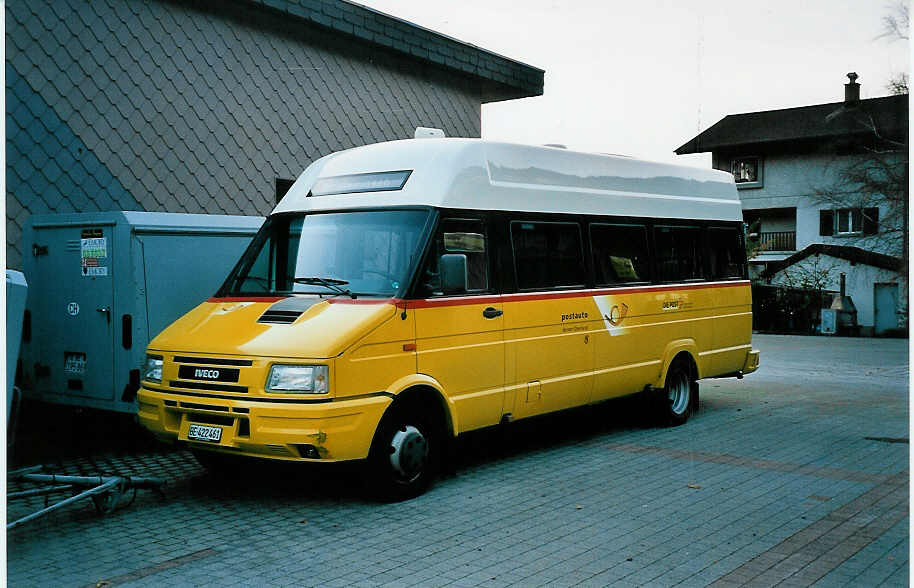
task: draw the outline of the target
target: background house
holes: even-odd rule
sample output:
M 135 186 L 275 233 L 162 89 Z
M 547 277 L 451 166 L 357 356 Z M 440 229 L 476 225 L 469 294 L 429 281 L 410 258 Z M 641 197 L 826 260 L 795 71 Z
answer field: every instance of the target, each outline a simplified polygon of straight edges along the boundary
M 344 0 L 125 1 L 89 2 L 82 0 L 12 0 L 6 3 L 7 267 L 21 268 L 21 230 L 28 216 L 36 213 L 123 210 L 262 215 L 268 213 L 293 179 L 312 161 L 330 152 L 372 142 L 410 138 L 417 126 L 440 127 L 450 136 L 479 137 L 481 128 L 480 104 L 543 94 L 543 71 Z
M 843 101 L 795 108 L 729 115 L 677 149 L 676 154 L 712 152 L 712 167 L 734 173 L 749 233 L 750 276 L 757 282 L 805 290 L 838 291 L 841 273 L 847 275 L 847 292 L 855 303 L 862 334 L 881 334 L 906 325 L 908 291 L 906 266 L 908 185 L 907 180 L 908 94 L 860 100 L 856 73 L 850 73 Z

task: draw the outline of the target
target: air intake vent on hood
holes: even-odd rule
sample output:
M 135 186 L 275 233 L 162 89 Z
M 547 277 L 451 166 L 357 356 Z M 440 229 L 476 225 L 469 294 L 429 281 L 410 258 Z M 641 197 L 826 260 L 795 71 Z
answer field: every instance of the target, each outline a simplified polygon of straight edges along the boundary
M 312 306 L 320 301 L 320 298 L 316 296 L 295 296 L 278 301 L 270 306 L 260 317 L 257 322 L 261 323 L 284 324 L 292 324 L 306 311 Z
M 304 313 L 301 311 L 292 311 L 268 309 L 258 320 L 257 322 L 262 323 L 285 324 L 292 324 L 297 318 Z

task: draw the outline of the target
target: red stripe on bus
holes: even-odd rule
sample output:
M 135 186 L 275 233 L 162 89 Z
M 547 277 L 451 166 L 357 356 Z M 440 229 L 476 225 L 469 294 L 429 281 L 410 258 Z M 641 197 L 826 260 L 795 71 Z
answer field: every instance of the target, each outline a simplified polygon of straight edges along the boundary
M 371 299 L 365 298 L 361 299 L 339 298 L 328 298 L 323 300 L 331 304 L 402 304 L 402 299 L 386 298 L 375 298 Z M 249 296 L 245 297 L 210 297 L 207 302 L 219 303 L 226 302 L 276 302 L 288 298 L 288 296 Z
M 736 282 L 691 284 L 663 286 L 640 286 L 605 289 L 581 290 L 569 292 L 552 292 L 507 294 L 495 296 L 464 297 L 412 300 L 406 301 L 409 308 L 424 308 L 481 304 L 493 304 L 510 302 L 559 299 L 590 297 L 624 293 L 646 293 L 653 292 L 691 290 L 711 288 L 726 288 L 750 285 L 750 281 L 734 281 Z
M 367 305 L 390 304 L 398 305 L 404 302 L 402 299 L 392 298 L 358 298 L 354 299 L 346 297 L 348 298 L 330 298 L 326 300 L 329 304 L 357 304 Z

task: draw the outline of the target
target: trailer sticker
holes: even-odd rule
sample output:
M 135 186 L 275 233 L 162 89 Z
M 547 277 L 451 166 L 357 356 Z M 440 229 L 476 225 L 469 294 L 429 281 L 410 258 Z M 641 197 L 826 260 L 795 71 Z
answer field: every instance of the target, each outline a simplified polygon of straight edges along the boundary
M 65 352 L 64 355 L 65 363 L 64 368 L 64 372 L 68 374 L 79 375 L 83 375 L 86 370 L 86 354 L 77 352 Z
M 104 264 L 107 260 L 107 241 L 105 237 L 92 237 L 80 239 L 80 258 L 82 273 L 83 276 L 92 277 L 100 277 L 108 275 L 107 268 Z

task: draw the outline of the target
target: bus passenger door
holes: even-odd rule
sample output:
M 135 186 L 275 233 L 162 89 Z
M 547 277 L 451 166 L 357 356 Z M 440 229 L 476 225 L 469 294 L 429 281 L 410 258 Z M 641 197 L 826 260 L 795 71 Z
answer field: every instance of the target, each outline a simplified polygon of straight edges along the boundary
M 504 400 L 505 366 L 503 304 L 491 285 L 490 274 L 491 263 L 485 221 L 478 219 L 451 219 L 442 219 L 420 280 L 419 293 L 425 298 L 416 301 L 416 325 L 417 371 L 433 378 L 441 384 L 447 397 L 455 406 L 458 417 L 457 427 L 460 432 L 496 424 L 502 419 Z M 467 290 L 456 294 L 442 291 L 440 261 L 443 255 L 466 257 Z
M 594 348 L 592 330 L 600 323 L 598 310 L 591 296 L 576 294 L 568 290 L 583 288 L 586 280 L 580 227 L 577 222 L 511 221 L 509 227 L 514 266 L 519 293 L 505 298 L 505 341 L 511 407 L 513 417 L 520 418 L 586 404 L 590 401 L 593 383 Z
M 592 330 L 597 323 L 591 319 L 595 313 L 591 297 L 581 297 L 570 299 L 537 299 L 521 301 L 510 301 L 505 304 L 506 349 L 513 374 L 513 417 L 520 418 L 587 404 L 590 400 L 593 382 L 594 347 Z

